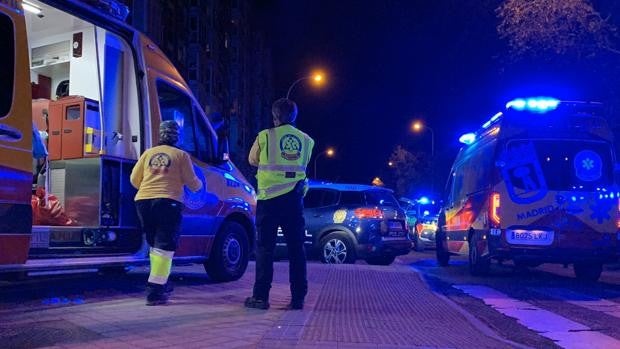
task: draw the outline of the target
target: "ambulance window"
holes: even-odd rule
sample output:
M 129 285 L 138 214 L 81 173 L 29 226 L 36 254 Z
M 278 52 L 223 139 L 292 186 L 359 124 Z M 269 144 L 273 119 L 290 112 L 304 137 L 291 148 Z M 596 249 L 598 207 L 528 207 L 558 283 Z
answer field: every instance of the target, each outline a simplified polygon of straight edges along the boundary
M 208 162 L 213 160 L 214 156 L 214 151 L 213 147 L 215 136 L 211 129 L 207 124 L 205 120 L 201 111 L 196 107 L 194 107 L 194 113 L 196 117 L 196 140 L 198 152 L 198 157 L 201 161 Z
M 451 172 L 449 176 L 448 181 L 445 188 L 444 197 L 448 203 L 452 203 L 453 199 L 453 186 L 455 173 Z
M 176 89 L 162 81 L 158 81 L 157 86 L 161 116 L 162 120 L 173 120 L 180 126 L 181 136 L 177 145 L 184 150 L 196 157 L 199 155 L 197 151 L 194 132 L 195 128 L 194 123 L 193 111 L 191 99 L 184 93 Z
M 9 112 L 11 108 L 13 93 L 15 61 L 14 33 L 13 24 L 10 18 L 4 14 L 0 14 L 0 38 L 5 48 L 0 56 L 0 67 L 4 67 L 0 71 L 0 118 L 5 117 Z
M 464 179 L 464 171 L 463 166 L 459 166 L 461 167 L 456 168 L 454 174 L 454 181 L 453 185 L 452 198 L 454 202 L 459 201 L 465 196 Z

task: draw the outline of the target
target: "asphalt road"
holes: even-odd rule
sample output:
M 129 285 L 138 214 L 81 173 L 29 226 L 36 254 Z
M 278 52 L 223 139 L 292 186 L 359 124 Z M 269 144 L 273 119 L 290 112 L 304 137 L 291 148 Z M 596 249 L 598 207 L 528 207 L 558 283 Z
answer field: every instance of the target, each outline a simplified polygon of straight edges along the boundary
M 493 329 L 504 338 L 533 347 L 550 347 L 556 345 L 549 337 L 560 336 L 568 339 L 559 343 L 562 347 L 581 347 L 579 339 L 566 338 L 576 333 L 582 333 L 585 347 L 598 348 L 620 347 L 620 271 L 616 266 L 607 266 L 599 282 L 593 283 L 581 283 L 576 280 L 571 267 L 565 268 L 560 265 L 543 265 L 535 268 L 517 269 L 509 262 L 502 265 L 493 264 L 489 275 L 482 277 L 471 276 L 468 271 L 467 257 L 452 257 L 449 267 L 439 267 L 436 262 L 434 251 L 413 252 L 408 256 L 401 258 L 401 262 L 422 273 L 428 284 L 437 292 L 443 294 Z M 514 311 L 509 303 L 516 303 L 520 311 Z M 598 345 L 596 341 L 602 338 L 610 341 Z M 567 330 L 563 335 L 554 334 L 563 330 Z

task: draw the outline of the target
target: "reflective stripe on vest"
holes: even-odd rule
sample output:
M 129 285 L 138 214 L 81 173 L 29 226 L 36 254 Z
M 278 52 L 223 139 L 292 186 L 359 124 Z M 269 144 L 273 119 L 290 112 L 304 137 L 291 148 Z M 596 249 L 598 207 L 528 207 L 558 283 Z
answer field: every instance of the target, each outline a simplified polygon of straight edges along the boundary
M 297 165 L 284 165 L 271 164 L 267 165 L 259 165 L 258 168 L 259 170 L 268 171 L 274 171 L 293 172 L 305 172 L 306 168 L 305 166 Z
M 272 128 L 268 130 L 268 136 L 267 140 L 269 149 L 268 157 L 268 161 L 270 165 L 276 165 L 277 162 L 276 157 L 278 153 L 279 155 L 279 149 L 276 130 Z

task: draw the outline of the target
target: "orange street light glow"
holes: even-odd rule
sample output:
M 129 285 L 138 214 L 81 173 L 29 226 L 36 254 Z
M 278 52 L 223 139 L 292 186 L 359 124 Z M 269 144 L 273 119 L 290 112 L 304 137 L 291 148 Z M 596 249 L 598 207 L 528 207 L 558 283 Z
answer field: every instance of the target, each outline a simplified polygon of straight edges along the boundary
M 331 157 L 335 154 L 335 150 L 332 148 L 328 148 L 326 151 L 327 156 Z
M 417 121 L 412 124 L 412 129 L 415 131 L 420 131 L 423 127 L 423 125 L 418 121 Z

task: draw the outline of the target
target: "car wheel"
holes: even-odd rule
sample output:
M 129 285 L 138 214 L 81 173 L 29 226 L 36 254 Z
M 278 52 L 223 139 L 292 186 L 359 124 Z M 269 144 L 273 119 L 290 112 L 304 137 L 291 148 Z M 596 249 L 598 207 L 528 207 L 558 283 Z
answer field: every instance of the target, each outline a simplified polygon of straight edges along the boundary
M 249 247 L 247 231 L 241 224 L 232 221 L 228 221 L 223 223 L 216 237 L 208 259 L 204 265 L 209 277 L 215 281 L 224 282 L 237 280 L 244 274 L 248 264 L 249 254 Z
M 342 263 L 350 264 L 354 263 L 356 259 L 354 245 L 346 234 L 341 232 L 334 232 L 327 235 L 321 239 L 321 262 L 329 264 L 344 264 Z
M 471 275 L 478 276 L 485 275 L 488 273 L 490 265 L 490 258 L 481 256 L 479 252 L 477 247 L 479 239 L 478 235 L 474 232 L 470 234 L 469 245 L 469 267 Z
M 573 268 L 577 279 L 581 281 L 588 282 L 595 282 L 599 279 L 602 272 L 602 263 L 574 263 Z
M 366 259 L 366 262 L 371 265 L 385 265 L 385 266 L 389 265 L 393 263 L 396 257 L 397 256 L 390 255 L 386 256 L 382 256 L 370 257 Z
M 438 230 L 436 234 L 436 258 L 439 266 L 443 266 L 444 267 L 449 265 L 450 255 L 449 251 L 447 249 L 447 242 L 445 234 L 441 231 Z

